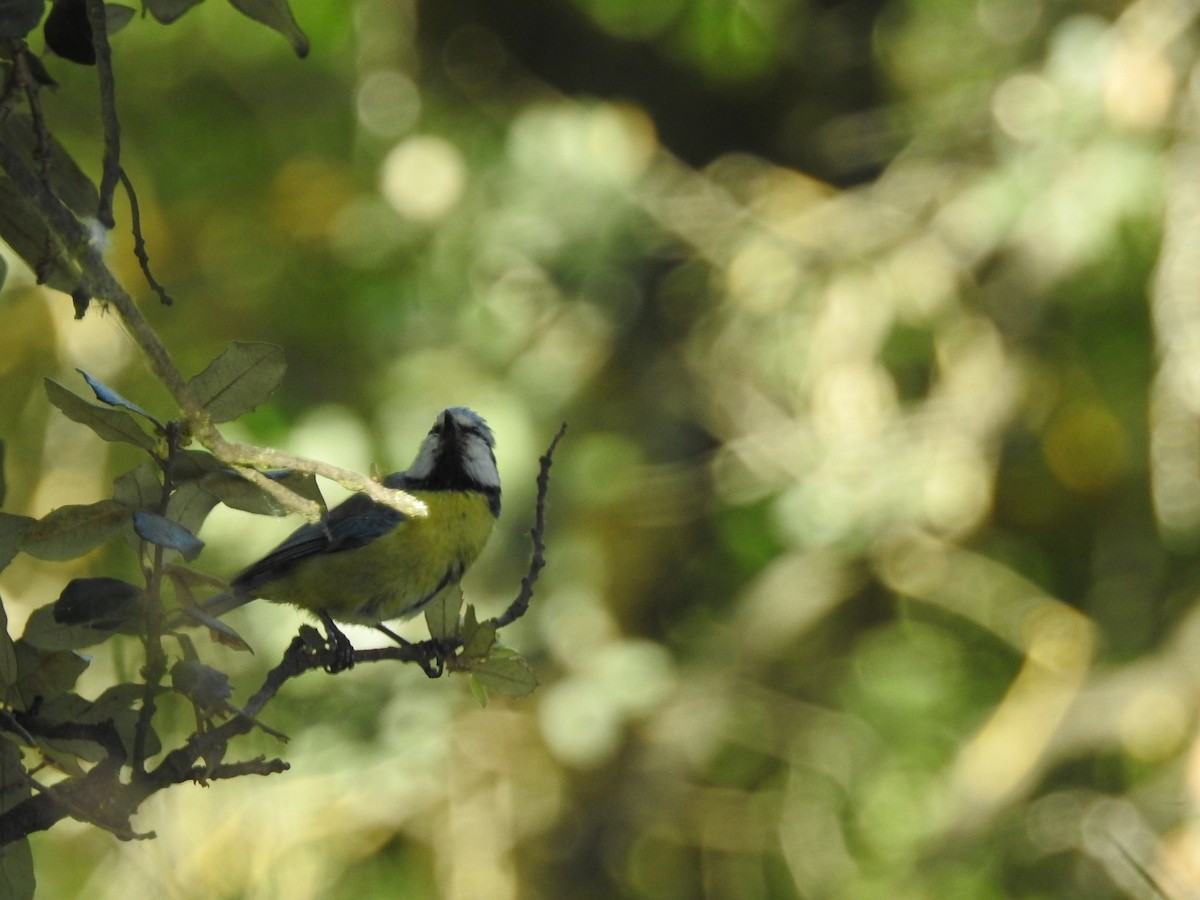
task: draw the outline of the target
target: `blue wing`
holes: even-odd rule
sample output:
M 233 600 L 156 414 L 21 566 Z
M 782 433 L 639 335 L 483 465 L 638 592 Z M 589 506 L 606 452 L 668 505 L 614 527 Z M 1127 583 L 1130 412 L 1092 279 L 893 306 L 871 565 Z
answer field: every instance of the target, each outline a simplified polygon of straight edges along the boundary
M 252 595 L 258 588 L 283 576 L 298 562 L 316 555 L 343 552 L 361 547 L 392 531 L 405 518 L 404 514 L 393 508 L 372 500 L 362 493 L 357 493 L 333 509 L 322 521 L 301 526 L 274 549 L 237 575 L 230 585 L 235 594 Z M 402 489 L 405 485 L 404 473 L 394 473 L 382 482 L 389 487 Z

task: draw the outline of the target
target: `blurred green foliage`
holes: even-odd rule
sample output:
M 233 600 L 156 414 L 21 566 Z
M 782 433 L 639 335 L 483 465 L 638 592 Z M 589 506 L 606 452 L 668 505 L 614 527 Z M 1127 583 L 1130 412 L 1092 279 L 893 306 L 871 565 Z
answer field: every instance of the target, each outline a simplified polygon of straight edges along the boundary
M 1026 0 L 662 0 L 453 0 L 439 3 L 300 0 L 293 8 L 312 45 L 308 59 L 227 9 L 203 3 L 169 27 L 138 20 L 113 38 L 127 168 L 138 187 L 152 264 L 179 302 L 157 309 L 119 226 L 110 256 L 190 376 L 232 339 L 280 343 L 290 368 L 272 404 L 238 425 L 242 436 L 362 469 L 406 465 L 432 412 L 454 402 L 480 409 L 495 428 L 506 499 L 500 531 L 464 586 L 469 601 L 498 613 L 525 569 L 537 456 L 563 417 L 572 423 L 552 478 L 549 562 L 532 612 L 506 635 L 533 663 L 543 686 L 530 698 L 478 709 L 462 681 L 427 683 L 407 666 L 294 682 L 267 721 L 293 735 L 288 775 L 159 795 L 138 823 L 159 839 L 128 844 L 69 822 L 34 841 L 46 896 L 711 898 L 1186 897 L 1200 889 L 1196 746 L 1200 511 L 1200 312 L 1193 236 L 1200 224 L 1195 31 L 1190 8 L 1152 0 L 1120 4 Z M 11 258 L 0 332 L 0 431 L 8 444 L 6 509 L 31 515 L 100 499 L 133 456 L 78 432 L 45 404 L 40 381 L 82 365 L 163 418 L 172 412 L 111 317 L 73 322 L 66 297 L 36 288 Z M 0 578 L 12 630 L 72 577 L 128 574 L 134 560 L 117 548 L 68 566 L 18 558 Z M 85 164 L 100 157 L 92 71 L 46 58 L 61 88 L 46 104 L 55 134 Z M 212 517 L 200 564 L 227 575 L 283 534 L 237 514 Z M 286 610 L 269 606 L 239 620 L 259 651 L 234 682 L 250 686 L 296 628 Z M 137 655 L 116 653 L 86 676 L 137 671 Z

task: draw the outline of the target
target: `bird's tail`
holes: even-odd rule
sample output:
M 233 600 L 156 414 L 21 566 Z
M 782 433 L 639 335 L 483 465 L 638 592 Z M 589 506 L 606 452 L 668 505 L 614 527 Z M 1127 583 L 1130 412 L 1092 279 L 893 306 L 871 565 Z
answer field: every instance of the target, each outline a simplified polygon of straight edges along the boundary
M 165 624 L 168 629 L 199 625 L 213 627 L 216 619 L 228 612 L 245 604 L 255 598 L 235 591 L 226 591 L 209 598 L 196 606 L 182 607 L 174 612 L 167 620 Z

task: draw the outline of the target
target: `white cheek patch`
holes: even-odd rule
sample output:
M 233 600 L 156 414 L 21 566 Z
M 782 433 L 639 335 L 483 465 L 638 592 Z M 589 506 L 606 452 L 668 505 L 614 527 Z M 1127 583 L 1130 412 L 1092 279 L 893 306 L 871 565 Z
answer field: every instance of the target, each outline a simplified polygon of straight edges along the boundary
M 489 446 L 481 438 L 474 436 L 469 436 L 464 445 L 463 469 L 469 478 L 484 487 L 493 487 L 498 488 L 500 484 L 497 468 L 493 454 Z
M 408 476 L 415 479 L 427 478 L 432 473 L 440 448 L 440 437 L 435 434 L 431 434 L 426 437 L 421 446 L 417 456 L 405 472 Z

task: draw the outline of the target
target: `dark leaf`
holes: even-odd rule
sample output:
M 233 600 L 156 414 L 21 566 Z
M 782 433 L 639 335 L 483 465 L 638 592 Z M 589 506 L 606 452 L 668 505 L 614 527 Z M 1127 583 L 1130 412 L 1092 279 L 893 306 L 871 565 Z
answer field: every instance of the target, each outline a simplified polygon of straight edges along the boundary
M 97 399 L 110 406 L 119 407 L 137 414 L 152 422 L 161 431 L 163 426 L 156 418 L 146 411 L 83 370 L 76 369 L 92 389 Z
M 12 900 L 32 900 L 35 892 L 35 881 L 31 846 L 28 838 L 22 838 L 0 847 L 0 896 Z M 20 766 L 18 762 L 12 764 L 6 763 L 0 777 L 7 779 L 15 774 L 12 766 Z
M 199 4 L 203 0 L 146 0 L 145 6 L 156 20 L 163 24 L 169 24 L 175 21 L 191 8 Z
M 0 237 L 37 275 L 39 282 L 66 293 L 74 292 L 80 281 L 80 269 L 71 256 L 55 238 L 37 208 L 22 195 L 10 178 L 0 175 Z M 0 128 L 0 141 L 6 140 Z
M 170 520 L 178 523 L 194 535 L 198 532 L 217 501 L 212 495 L 202 488 L 199 482 L 186 482 L 177 487 L 168 501 L 166 515 Z
M 106 500 L 88 505 L 71 505 L 58 508 L 36 522 L 25 531 L 20 541 L 20 549 L 36 558 L 52 561 L 63 561 L 79 557 L 105 542 L 128 521 L 130 513 L 128 508 L 113 500 Z
M 226 468 L 206 475 L 198 484 L 228 507 L 255 514 L 277 516 L 285 515 L 291 512 L 276 499 L 242 476 L 235 470 Z M 323 509 L 325 504 L 315 477 L 308 473 L 299 473 L 288 470 L 262 473 L 297 494 L 320 505 Z
M 115 479 L 113 485 L 113 499 L 122 504 L 133 509 L 157 509 L 162 499 L 162 486 L 158 479 L 158 467 L 151 462 L 146 461 Z
M 89 218 L 95 215 L 99 202 L 99 194 L 95 185 L 76 163 L 73 156 L 50 134 L 44 155 L 40 149 L 32 118 L 27 114 L 13 112 L 0 125 L 0 138 L 19 154 L 22 160 L 31 171 L 39 171 L 42 156 L 48 156 L 50 188 L 68 208 L 80 218 Z
M 309 43 L 307 37 L 297 24 L 286 0 L 230 0 L 231 5 L 247 16 L 266 25 L 284 36 L 291 44 L 298 57 L 304 58 L 309 52 Z
M 7 611 L 2 601 L 0 601 L 0 690 L 5 690 L 15 682 L 18 675 L 14 642 L 8 632 L 7 627 Z
M 55 619 L 55 604 L 48 604 L 37 609 L 28 617 L 22 639 L 42 650 L 80 650 L 103 642 L 112 636 L 117 630 L 78 624 L 62 624 Z M 129 629 L 122 633 L 135 633 L 131 619 Z
M 92 37 L 92 30 L 87 16 L 85 0 L 55 0 L 43 26 L 43 33 L 47 47 L 60 57 L 84 65 L 95 65 L 96 57 Z
M 172 668 L 170 674 L 174 690 L 182 694 L 202 709 L 207 710 L 216 710 L 224 707 L 232 693 L 232 687 L 228 678 L 225 674 L 200 662 L 188 660 L 179 660 Z
M 171 477 L 177 482 L 201 478 L 206 474 L 226 468 L 225 464 L 208 452 L 199 450 L 182 450 L 176 452 L 171 458 Z
M 0 257 L 0 290 L 3 290 L 4 283 L 7 279 L 8 269 L 8 262 L 2 257 Z
M 106 34 L 113 35 L 120 31 L 132 20 L 137 11 L 133 7 L 108 2 L 105 6 L 106 22 Z
M 220 644 L 242 652 L 253 652 L 249 644 L 231 627 L 219 619 L 205 612 L 199 607 L 186 607 L 179 611 L 195 623 L 205 626 L 210 630 L 212 639 Z M 303 626 L 308 628 L 315 633 L 311 626 Z
M 0 512 L 0 570 L 6 567 L 19 552 L 22 536 L 37 521 L 30 517 L 14 515 Z
M 88 660 L 74 652 L 45 650 L 30 643 L 22 638 L 15 642 L 18 676 L 7 697 L 9 703 L 18 709 L 29 710 L 38 700 L 50 700 L 71 690 L 80 675 L 87 668 Z
M 216 422 L 230 421 L 253 409 L 267 400 L 279 385 L 287 368 L 281 348 L 273 344 L 232 342 L 227 349 L 189 383 L 194 395 Z
M 133 522 L 135 530 L 139 536 L 153 544 L 180 552 L 185 560 L 190 561 L 196 558 L 204 547 L 204 543 L 182 525 L 161 515 L 136 509 L 133 513 Z
M 44 10 L 44 0 L 0 0 L 0 38 L 23 38 L 36 27 L 41 20 Z
M 121 410 L 91 404 L 52 380 L 45 378 L 45 386 L 49 400 L 69 418 L 90 428 L 103 439 L 110 442 L 123 442 L 131 444 L 152 453 L 157 445 L 155 439 L 144 431 L 128 413 Z
M 140 632 L 145 612 L 144 592 L 140 587 L 120 579 L 104 576 L 74 579 L 68 583 L 53 606 L 53 620 L 61 625 L 84 625 L 94 629 L 114 630 L 128 628 L 132 623 L 135 627 L 134 633 Z M 41 646 L 47 646 L 31 637 L 27 626 L 25 637 Z

